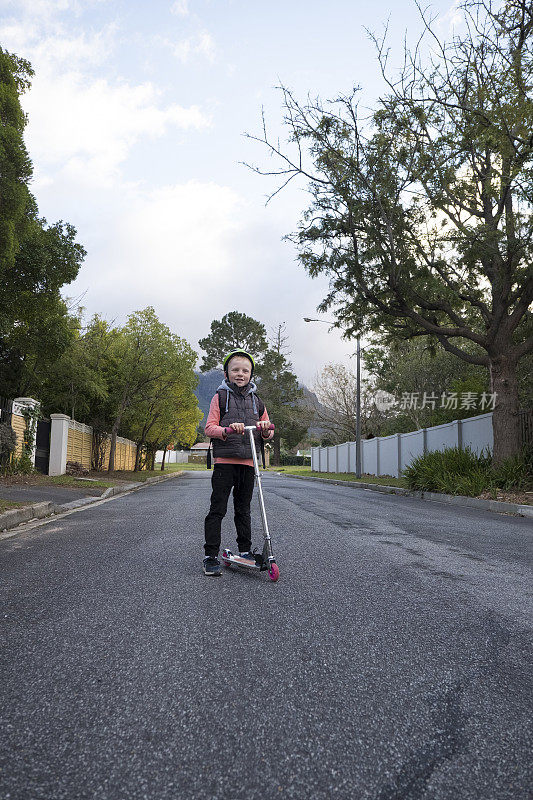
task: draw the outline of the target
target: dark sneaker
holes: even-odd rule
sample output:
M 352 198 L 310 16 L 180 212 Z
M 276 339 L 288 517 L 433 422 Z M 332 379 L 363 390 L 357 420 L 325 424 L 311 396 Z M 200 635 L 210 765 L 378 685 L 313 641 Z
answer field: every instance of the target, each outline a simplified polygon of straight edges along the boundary
M 217 557 L 211 556 L 206 556 L 203 560 L 203 570 L 205 575 L 212 576 L 220 576 L 222 571 L 220 563 Z
M 245 551 L 243 552 L 239 552 L 239 556 L 246 559 L 254 562 L 254 564 L 256 560 L 255 558 L 255 554 L 251 551 Z

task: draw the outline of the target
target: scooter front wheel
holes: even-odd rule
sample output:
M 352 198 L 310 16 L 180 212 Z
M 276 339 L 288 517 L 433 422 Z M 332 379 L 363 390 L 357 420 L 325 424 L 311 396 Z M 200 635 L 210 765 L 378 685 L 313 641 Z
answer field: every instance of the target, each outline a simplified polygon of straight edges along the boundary
M 279 574 L 279 569 L 276 563 L 271 563 L 270 567 L 268 569 L 268 574 L 271 581 L 276 582 L 279 578 L 280 572 Z

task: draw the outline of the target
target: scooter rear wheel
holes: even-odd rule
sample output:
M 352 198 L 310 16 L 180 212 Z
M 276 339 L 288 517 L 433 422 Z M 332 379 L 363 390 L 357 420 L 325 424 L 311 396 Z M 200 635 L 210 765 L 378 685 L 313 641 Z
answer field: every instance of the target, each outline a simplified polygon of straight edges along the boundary
M 272 563 L 269 568 L 268 570 L 268 574 L 271 581 L 276 582 L 279 578 L 280 572 L 279 574 L 279 569 L 276 563 Z

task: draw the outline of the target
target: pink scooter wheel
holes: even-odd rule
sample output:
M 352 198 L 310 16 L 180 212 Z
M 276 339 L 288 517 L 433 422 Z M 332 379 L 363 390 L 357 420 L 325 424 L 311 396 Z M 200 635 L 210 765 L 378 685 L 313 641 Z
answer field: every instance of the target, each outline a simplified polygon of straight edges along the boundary
M 279 569 L 276 563 L 272 563 L 268 570 L 268 574 L 271 581 L 276 582 L 279 578 L 280 572 L 279 574 Z

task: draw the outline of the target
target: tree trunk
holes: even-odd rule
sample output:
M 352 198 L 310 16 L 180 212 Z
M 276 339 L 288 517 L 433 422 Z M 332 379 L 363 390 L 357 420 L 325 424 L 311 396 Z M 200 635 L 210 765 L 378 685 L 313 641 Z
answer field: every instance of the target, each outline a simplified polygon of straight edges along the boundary
M 279 436 L 275 436 L 273 440 L 273 466 L 280 466 L 280 440 Z
M 144 445 L 144 440 L 139 441 L 137 444 L 136 456 L 134 470 L 135 472 L 139 471 L 140 467 L 140 462 L 142 451 L 142 449 Z
M 164 471 L 165 462 L 167 450 L 165 445 L 164 447 L 163 452 L 163 454 L 161 466 L 161 471 Z
M 116 441 L 121 420 L 121 416 L 119 416 L 115 422 L 112 429 L 111 434 L 111 440 L 109 458 L 108 468 L 108 472 L 113 472 L 115 464 Z
M 490 367 L 491 385 L 491 391 L 495 396 L 495 404 L 492 418 L 494 443 L 493 452 L 493 462 L 496 464 L 518 453 L 521 447 L 520 432 L 518 386 L 516 371 L 516 362 L 504 354 L 491 359 Z

